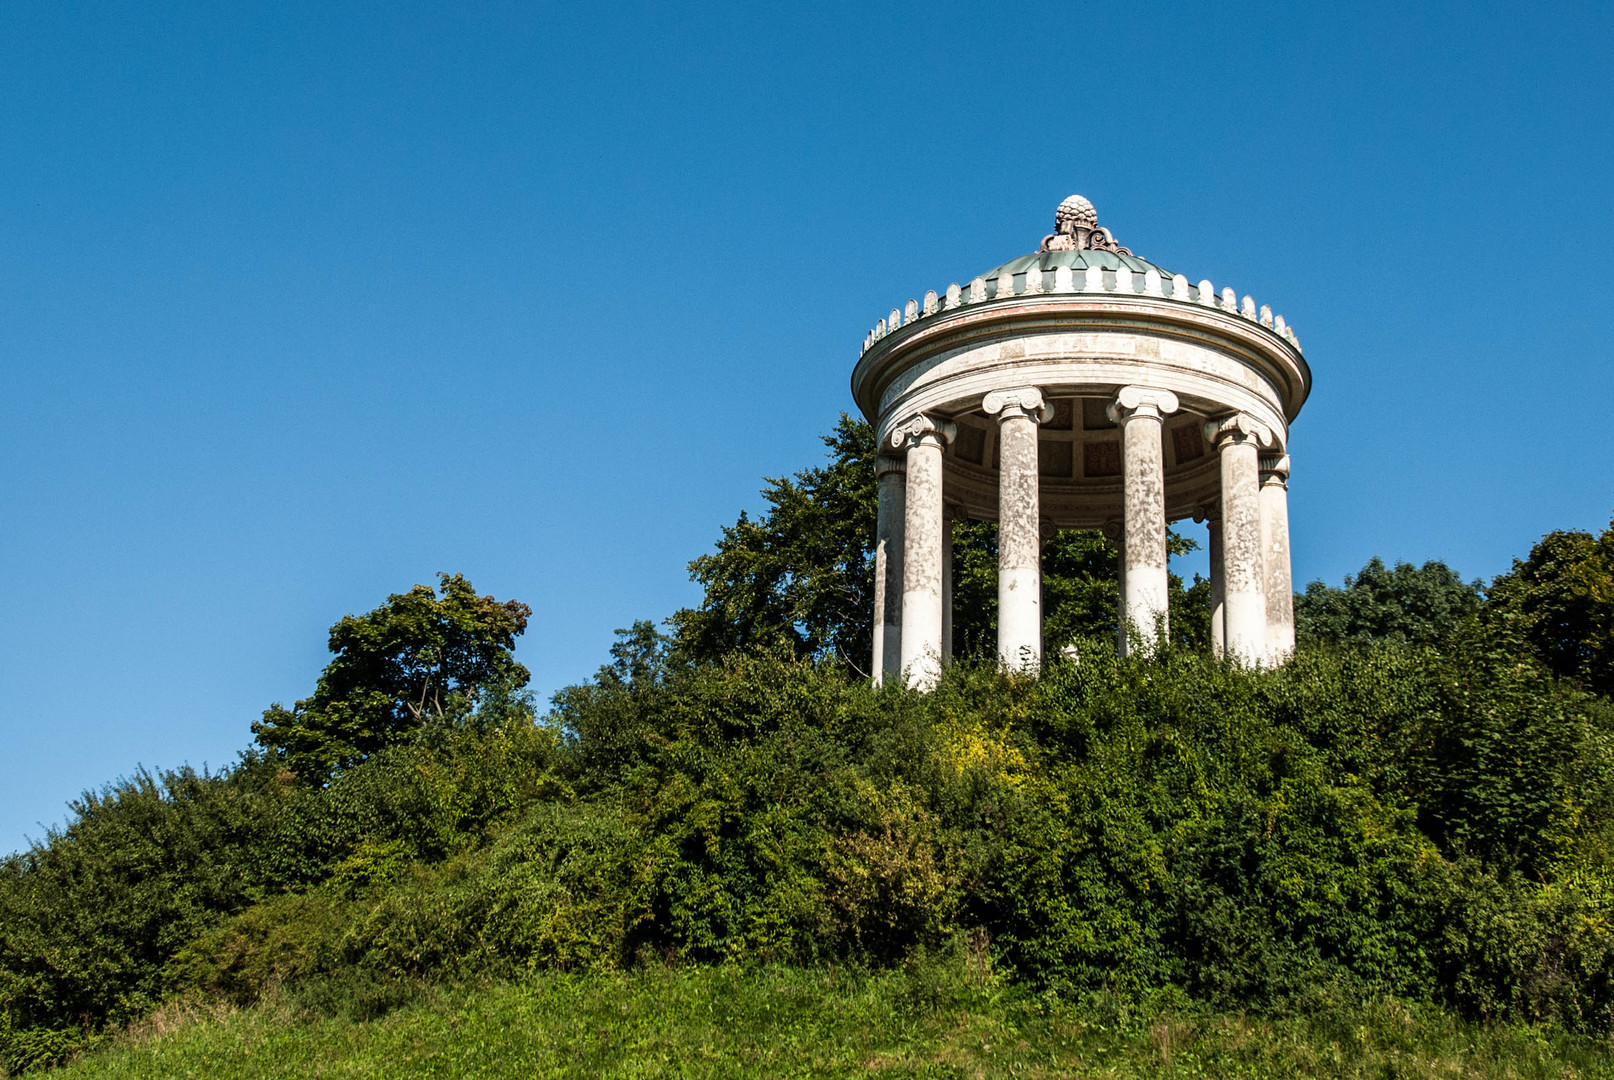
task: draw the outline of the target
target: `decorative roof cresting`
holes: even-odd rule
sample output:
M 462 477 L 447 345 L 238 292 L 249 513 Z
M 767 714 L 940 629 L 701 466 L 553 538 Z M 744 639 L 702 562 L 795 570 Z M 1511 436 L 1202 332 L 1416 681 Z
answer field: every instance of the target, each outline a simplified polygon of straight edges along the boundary
M 1221 310 L 1254 322 L 1289 343 L 1297 351 L 1302 350 L 1293 328 L 1267 305 L 1258 305 L 1247 295 L 1241 300 L 1231 287 L 1224 287 L 1219 295 L 1209 279 L 1202 279 L 1195 288 L 1183 274 L 1174 274 L 1137 257 L 1127 248 L 1116 244 L 1110 231 L 1097 225 L 1097 214 L 1090 201 L 1079 195 L 1071 195 L 1056 210 L 1056 232 L 1044 238 L 1039 252 L 1019 257 L 971 280 L 966 287 L 953 282 L 943 293 L 928 290 L 923 301 L 909 300 L 901 309 L 893 308 L 866 336 L 861 347 L 864 353 L 889 335 L 920 320 L 983 303 L 995 303 L 1020 297 L 1048 295 L 1075 298 L 1116 294 L 1154 298 Z M 1083 252 L 1106 253 L 1088 258 Z
M 1118 245 L 1108 229 L 1098 226 L 1096 210 L 1089 200 L 1078 194 L 1073 194 L 1059 204 L 1055 217 L 1055 232 L 1044 237 L 1040 251 L 1102 250 L 1127 255 L 1133 254 L 1128 248 Z

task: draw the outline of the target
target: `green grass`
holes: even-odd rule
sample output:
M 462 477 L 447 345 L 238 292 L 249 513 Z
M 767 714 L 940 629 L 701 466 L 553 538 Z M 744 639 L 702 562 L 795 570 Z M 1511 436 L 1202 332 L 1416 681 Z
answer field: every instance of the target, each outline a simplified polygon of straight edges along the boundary
M 688 968 L 649 970 L 627 975 L 545 976 L 522 982 L 426 991 L 413 1003 L 367 1022 L 313 1016 L 286 1003 L 205 1014 L 172 1008 L 58 1073 L 63 1080 L 151 1077 L 388 1077 L 904 1077 L 1374 1077 L 1553 1078 L 1614 1077 L 1614 1048 L 1608 1041 L 1564 1036 L 1525 1026 L 1483 1027 L 1389 1002 L 1323 1012 L 1302 1020 L 1162 1010 L 1134 1014 L 1102 1000 L 1075 1006 L 898 973 L 866 974 L 795 969 Z

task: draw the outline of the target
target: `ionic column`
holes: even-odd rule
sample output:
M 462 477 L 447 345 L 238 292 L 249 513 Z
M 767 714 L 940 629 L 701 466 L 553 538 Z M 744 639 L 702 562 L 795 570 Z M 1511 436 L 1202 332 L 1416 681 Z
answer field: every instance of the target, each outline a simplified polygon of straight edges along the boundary
M 1149 650 L 1158 636 L 1168 631 L 1168 561 L 1165 504 L 1163 433 L 1163 418 L 1179 409 L 1178 398 L 1170 391 L 1133 386 L 1123 387 L 1106 411 L 1121 428 L 1123 487 L 1123 563 L 1121 612 L 1124 631 L 1123 653 L 1137 649 Z
M 1243 413 L 1205 423 L 1205 435 L 1220 453 L 1224 629 L 1226 655 L 1244 667 L 1258 667 L 1266 659 L 1266 606 L 1263 587 L 1264 569 L 1261 540 L 1258 447 L 1273 442 L 1268 428 Z
M 873 634 L 873 683 L 881 686 L 886 678 L 901 675 L 901 620 L 903 576 L 905 460 L 898 456 L 878 455 L 875 465 L 878 491 L 875 563 L 875 608 Z
M 933 688 L 941 674 L 943 603 L 943 448 L 955 435 L 956 425 L 920 414 L 896 428 L 889 437 L 892 448 L 906 450 L 906 467 L 899 664 L 910 686 L 924 691 Z
M 1038 467 L 1038 424 L 1051 418 L 1054 412 L 1034 386 L 986 393 L 982 407 L 987 414 L 999 416 L 999 573 L 998 648 L 1000 661 L 1008 670 L 1033 671 L 1040 669 L 1042 656 L 1039 472 Z
M 1267 643 L 1267 662 L 1274 666 L 1282 664 L 1293 654 L 1295 646 L 1295 629 L 1287 505 L 1287 480 L 1291 469 L 1288 454 L 1261 455 L 1259 462 L 1260 491 L 1259 496 Z

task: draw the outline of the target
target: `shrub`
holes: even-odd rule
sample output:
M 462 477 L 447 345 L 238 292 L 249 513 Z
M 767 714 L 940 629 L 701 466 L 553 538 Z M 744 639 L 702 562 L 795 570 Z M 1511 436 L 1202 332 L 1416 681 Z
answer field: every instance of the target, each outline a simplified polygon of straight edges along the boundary
M 687 962 L 908 964 L 916 972 L 967 939 L 1000 977 L 1067 998 L 1127 1003 L 1188 997 L 1230 1008 L 1313 1010 L 1384 994 L 1453 1005 L 1476 1017 L 1517 1017 L 1600 1031 L 1614 1023 L 1610 915 L 1614 884 L 1614 710 L 1500 643 L 1458 635 L 1444 646 L 1309 647 L 1278 671 L 1243 672 L 1167 642 L 1153 659 L 1118 658 L 1104 640 L 1081 641 L 1080 662 L 1057 660 L 1037 679 L 956 663 L 933 695 L 872 688 L 841 666 L 763 652 L 668 666 L 642 678 L 607 678 L 562 694 L 545 725 L 487 729 L 434 728 L 345 771 L 323 790 L 292 782 L 270 760 L 250 756 L 225 774 L 143 776 L 83 801 L 71 826 L 4 864 L 0 887 L 0 1045 L 11 1066 L 48 1060 L 175 993 L 242 1002 L 278 992 L 306 1008 L 370 1017 L 435 981 Z

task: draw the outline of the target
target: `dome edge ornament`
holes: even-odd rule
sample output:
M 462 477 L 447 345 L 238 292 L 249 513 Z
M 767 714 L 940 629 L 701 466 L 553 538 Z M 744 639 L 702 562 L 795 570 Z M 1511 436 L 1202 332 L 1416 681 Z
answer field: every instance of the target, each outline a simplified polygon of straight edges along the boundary
M 1062 201 L 1056 209 L 1055 232 L 1044 237 L 1039 250 L 1043 252 L 1064 251 L 1100 250 L 1123 255 L 1134 255 L 1129 249 L 1117 244 L 1109 230 L 1098 225 L 1096 210 L 1091 202 L 1079 194 L 1073 194 Z

